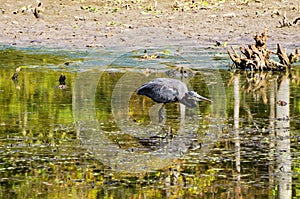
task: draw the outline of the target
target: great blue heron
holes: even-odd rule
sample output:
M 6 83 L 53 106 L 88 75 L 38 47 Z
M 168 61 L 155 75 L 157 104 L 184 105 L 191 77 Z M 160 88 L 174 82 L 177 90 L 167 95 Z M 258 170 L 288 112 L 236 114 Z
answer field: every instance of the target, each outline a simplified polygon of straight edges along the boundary
M 163 104 L 174 102 L 179 102 L 190 108 L 196 107 L 196 102 L 199 101 L 203 100 L 205 101 L 212 102 L 211 100 L 204 97 L 200 95 L 193 91 L 189 91 L 185 83 L 182 82 L 178 80 L 169 78 L 157 78 L 147 83 L 142 85 L 141 87 L 137 89 L 137 94 L 142 95 L 144 95 L 150 98 L 154 101 L 158 103 L 163 103 Z M 163 105 L 159 111 L 160 122 L 163 117 L 162 111 L 164 106 L 165 105 Z

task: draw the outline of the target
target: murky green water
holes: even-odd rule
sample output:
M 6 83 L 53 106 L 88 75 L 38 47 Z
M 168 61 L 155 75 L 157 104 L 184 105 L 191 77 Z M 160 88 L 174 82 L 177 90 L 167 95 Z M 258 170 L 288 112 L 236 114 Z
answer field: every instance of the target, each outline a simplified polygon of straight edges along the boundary
M 86 52 L 68 52 L 56 49 L 15 49 L 3 47 L 0 53 L 0 143 L 0 198 L 292 198 L 298 198 L 300 194 L 300 162 L 299 158 L 300 122 L 299 62 L 292 74 L 278 73 L 248 73 L 234 74 L 225 68 L 229 62 L 224 49 L 202 48 L 190 48 L 188 52 L 173 48 L 147 50 L 148 55 L 157 54 L 159 58 L 140 58 L 145 55 L 144 49 L 125 52 L 111 50 Z M 181 79 L 200 94 L 214 100 L 212 104 L 201 102 L 196 109 L 186 109 L 178 104 L 167 104 L 166 109 L 166 121 L 162 124 L 158 122 L 157 112 L 160 107 L 147 98 L 136 95 L 135 89 L 147 81 L 157 77 L 166 77 L 165 72 L 174 66 L 187 66 L 198 72 L 194 77 Z M 67 88 L 60 90 L 58 78 L 63 73 L 66 77 Z M 17 81 L 12 81 L 11 77 L 18 66 L 22 66 Z

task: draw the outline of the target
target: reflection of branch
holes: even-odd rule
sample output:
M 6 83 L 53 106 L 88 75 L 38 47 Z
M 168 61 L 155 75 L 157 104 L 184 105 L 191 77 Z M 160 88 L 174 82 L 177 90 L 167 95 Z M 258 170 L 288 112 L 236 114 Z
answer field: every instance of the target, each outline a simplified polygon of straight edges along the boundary
M 18 79 L 13 79 L 14 84 L 16 89 L 20 90 L 20 87 Z
M 257 73 L 249 72 L 251 73 L 247 74 L 246 80 L 247 81 L 242 84 L 242 88 L 244 88 L 247 93 L 253 92 L 251 93 L 256 94 L 260 94 L 262 97 L 264 103 L 266 104 L 268 100 L 267 99 L 267 94 L 266 90 L 268 86 L 269 78 L 270 77 L 269 73 L 259 72 L 261 73 Z
M 18 76 L 21 69 L 19 66 L 17 69 L 16 67 L 16 70 L 12 77 L 12 79 L 15 85 L 16 89 L 20 89 L 20 86 L 18 80 Z
M 248 120 L 252 122 L 253 121 L 253 117 L 249 106 L 248 104 L 244 102 L 243 104 L 243 108 L 247 114 L 248 116 Z
M 290 117 L 290 111 L 289 106 L 281 106 L 278 104 L 276 104 L 276 118 L 277 120 L 275 124 L 276 136 L 284 138 L 276 140 L 276 154 L 277 165 L 279 169 L 277 170 L 279 195 L 279 198 L 292 198 L 292 190 L 290 187 L 292 186 L 291 163 L 291 148 L 290 133 L 289 129 L 290 129 L 290 121 L 285 119 Z M 276 95 L 277 99 L 287 102 L 289 105 L 290 94 L 289 90 L 290 86 L 290 81 L 288 77 L 284 76 L 281 83 L 279 85 L 278 91 Z
M 12 77 L 12 80 L 17 80 L 18 79 L 18 75 L 20 71 L 21 68 L 19 67 L 17 68 L 16 68 L 15 72 Z
M 244 81 L 241 81 L 240 85 L 243 90 L 248 93 L 252 93 L 255 96 L 261 96 L 262 99 L 264 104 L 267 104 L 268 100 L 268 98 L 267 94 L 268 94 L 267 90 L 270 86 L 270 82 L 274 80 L 278 82 L 278 86 L 282 82 L 286 80 L 287 78 L 291 78 L 292 81 L 298 81 L 299 78 L 297 74 L 295 75 L 291 75 L 287 70 L 287 72 L 283 74 L 277 73 L 276 77 L 275 75 L 274 77 L 273 72 L 269 71 L 267 72 L 263 72 L 263 71 L 255 73 L 254 71 L 248 71 L 244 72 L 238 72 L 230 74 L 232 75 L 228 83 L 230 86 L 237 75 L 244 74 L 246 78 L 240 78 Z
M 233 84 L 233 80 L 234 80 L 236 75 L 239 75 L 239 73 L 233 74 L 235 73 L 231 73 L 231 77 L 229 81 L 228 82 L 228 86 Z

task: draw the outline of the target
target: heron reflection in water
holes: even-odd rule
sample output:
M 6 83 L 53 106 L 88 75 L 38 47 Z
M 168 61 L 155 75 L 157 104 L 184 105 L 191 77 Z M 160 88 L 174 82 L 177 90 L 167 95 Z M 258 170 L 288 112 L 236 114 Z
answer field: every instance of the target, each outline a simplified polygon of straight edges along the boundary
M 141 87 L 137 89 L 137 94 L 142 95 L 144 95 L 150 98 L 154 101 L 158 103 L 163 103 L 163 105 L 159 110 L 159 122 L 163 121 L 164 118 L 163 113 L 165 103 L 178 102 L 190 108 L 192 108 L 196 107 L 197 103 L 196 102 L 201 100 L 205 101 L 212 102 L 211 100 L 204 97 L 193 91 L 189 91 L 185 83 L 182 82 L 178 80 L 169 78 L 157 78 L 147 83 L 142 85 Z

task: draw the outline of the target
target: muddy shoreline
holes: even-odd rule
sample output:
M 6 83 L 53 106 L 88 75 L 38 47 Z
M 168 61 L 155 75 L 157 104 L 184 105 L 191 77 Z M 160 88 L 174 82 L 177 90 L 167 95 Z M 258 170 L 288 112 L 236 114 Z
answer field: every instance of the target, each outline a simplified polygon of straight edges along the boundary
M 40 46 L 52 48 L 67 48 L 74 49 L 99 48 L 115 46 L 132 47 L 136 45 L 143 45 L 143 41 L 149 41 L 145 46 L 151 45 L 151 41 L 154 37 L 161 46 L 178 42 L 178 34 L 181 40 L 190 41 L 200 45 L 213 45 L 217 40 L 221 43 L 227 42 L 228 46 L 253 43 L 252 37 L 257 32 L 261 32 L 268 27 L 268 44 L 271 49 L 276 47 L 276 43 L 280 43 L 291 51 L 299 47 L 300 35 L 299 37 L 300 23 L 289 27 L 279 27 L 284 15 L 291 21 L 300 16 L 300 2 L 290 0 L 284 1 L 258 0 L 245 3 L 230 1 L 222 3 L 211 3 L 207 5 L 196 3 L 192 4 L 188 1 L 179 1 L 178 5 L 174 5 L 174 1 L 162 1 L 155 3 L 155 1 L 121 1 L 117 3 L 102 1 L 52 1 L 46 0 L 41 2 L 31 1 L 16 2 L 12 0 L 5 0 L 1 7 L 1 22 L 2 32 L 0 36 L 0 44 L 16 46 Z M 148 28 L 152 30 L 149 34 L 142 33 Z M 140 42 L 136 43 L 136 36 L 143 38 Z M 129 35 L 125 40 L 124 35 Z M 164 39 L 164 35 L 170 39 Z

